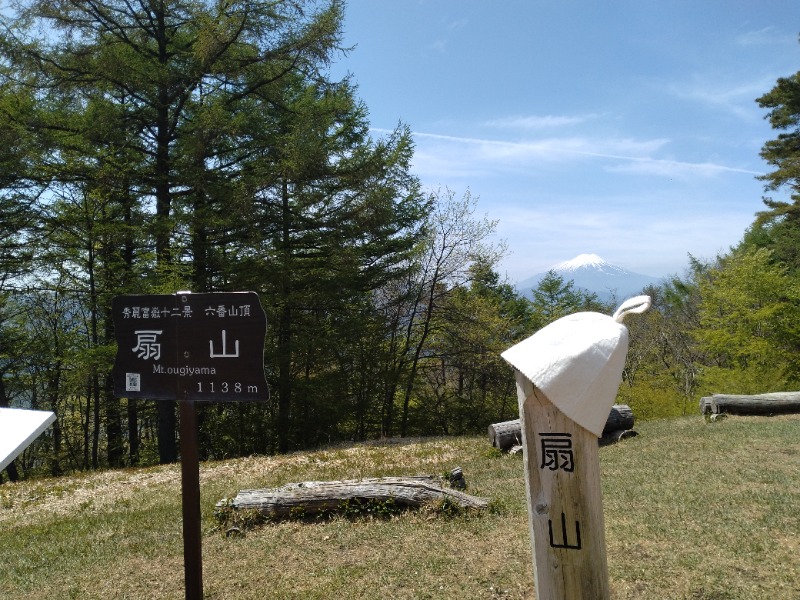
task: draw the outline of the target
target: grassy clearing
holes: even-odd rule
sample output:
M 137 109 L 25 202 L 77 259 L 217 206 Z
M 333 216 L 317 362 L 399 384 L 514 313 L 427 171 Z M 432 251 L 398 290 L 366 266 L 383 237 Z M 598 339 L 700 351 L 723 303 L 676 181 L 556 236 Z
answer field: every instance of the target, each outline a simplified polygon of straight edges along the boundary
M 521 457 L 494 454 L 485 437 L 414 440 L 398 444 L 372 444 L 278 457 L 253 457 L 201 466 L 205 595 L 209 599 L 329 598 L 534 598 Z M 640 436 L 601 450 L 609 566 L 614 598 L 715 600 L 800 598 L 800 417 L 732 418 L 708 425 L 699 417 L 640 423 Z M 0 598 L 183 598 L 183 572 L 179 467 L 172 466 L 0 485 Z M 269 524 L 246 532 L 244 536 L 226 537 L 213 517 L 214 503 L 244 488 L 277 486 L 293 481 L 443 473 L 461 465 L 472 494 L 492 498 L 492 510 L 480 515 L 443 516 L 431 512 L 403 513 L 383 519 L 347 519 Z

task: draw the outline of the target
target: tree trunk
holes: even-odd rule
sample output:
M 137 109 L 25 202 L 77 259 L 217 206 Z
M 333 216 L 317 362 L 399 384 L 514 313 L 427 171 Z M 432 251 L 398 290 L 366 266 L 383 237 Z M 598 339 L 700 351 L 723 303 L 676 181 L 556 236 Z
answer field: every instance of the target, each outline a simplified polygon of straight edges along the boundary
M 99 447 L 101 423 L 100 398 L 100 382 L 96 367 L 92 367 L 91 386 L 91 395 L 93 399 L 92 414 L 92 419 L 93 427 L 92 434 L 91 461 L 92 469 L 99 469 Z
M 159 460 L 160 464 L 168 464 L 177 462 L 178 456 L 176 437 L 177 422 L 176 411 L 176 402 L 169 400 L 155 400 L 157 408 L 157 433 L 159 456 Z
M 155 169 L 153 174 L 155 203 L 154 232 L 157 272 L 164 279 L 160 282 L 169 284 L 173 271 L 171 241 L 172 229 L 171 222 L 172 206 L 171 183 L 173 177 L 170 145 L 171 141 L 170 91 L 166 84 L 159 84 L 155 106 Z M 159 463 L 164 464 L 178 462 L 178 451 L 176 441 L 177 420 L 176 411 L 177 402 L 166 400 L 157 400 Z M 169 60 L 166 17 L 163 4 L 156 7 L 153 34 L 157 41 L 159 63 L 166 67 Z
M 606 443 L 633 436 L 630 434 L 621 436 L 618 432 L 627 432 L 634 427 L 634 417 L 631 409 L 628 405 L 620 404 L 614 404 L 604 427 L 602 440 Z M 511 447 L 522 444 L 520 419 L 488 425 L 489 442 L 495 447 L 503 451 L 508 451 Z
M 217 508 L 227 507 L 236 510 L 257 510 L 268 518 L 279 519 L 297 515 L 307 516 L 326 512 L 345 511 L 351 506 L 357 506 L 372 502 L 392 502 L 399 507 L 419 507 L 436 501 L 450 501 L 464 508 L 483 509 L 488 507 L 488 500 L 469 495 L 459 491 L 442 487 L 438 477 L 429 476 L 413 477 L 391 477 L 338 481 L 313 481 L 287 484 L 281 488 L 242 490 L 230 501 L 223 500 L 217 504 Z
M 112 468 L 120 468 L 124 466 L 124 444 L 122 432 L 121 414 L 120 407 L 120 400 L 114 395 L 113 380 L 110 373 L 107 373 L 104 378 L 104 391 L 103 396 L 105 400 L 106 408 L 106 419 L 107 451 L 108 465 Z
M 413 389 L 421 355 L 429 333 L 433 310 L 435 294 L 435 287 L 438 282 L 438 268 L 432 278 L 430 290 L 427 300 L 427 304 L 422 331 L 416 345 L 409 375 L 405 387 L 401 418 L 401 426 L 400 437 L 406 437 L 408 429 L 409 411 L 411 394 Z M 414 319 L 412 317 L 407 330 L 407 339 L 410 340 Z M 414 315 L 417 314 L 418 301 L 415 302 Z
M 701 414 L 715 414 L 722 413 L 744 415 L 762 415 L 795 414 L 800 413 L 800 392 L 776 392 L 754 395 L 737 395 L 715 394 L 710 397 L 702 397 L 700 403 Z
M 6 392 L 3 379 L 4 373 L 0 372 L 0 408 L 9 408 L 10 404 Z M 5 468 L 11 482 L 19 481 L 19 474 L 16 465 L 16 461 L 12 460 Z M 2 472 L 0 472 L 0 484 L 2 484 Z
M 132 398 L 127 398 L 127 416 L 129 451 L 129 466 L 136 466 L 139 464 L 140 450 L 140 444 L 137 400 Z
M 280 297 L 279 301 L 281 309 L 278 325 L 278 413 L 277 424 L 278 452 L 288 453 L 290 445 L 290 417 L 292 405 L 292 375 L 291 371 L 292 363 L 292 288 L 290 271 L 292 267 L 291 240 L 291 230 L 290 221 L 292 217 L 289 203 L 290 199 L 287 180 L 283 180 L 281 189 L 282 203 L 282 221 L 281 244 L 282 257 Z
M 57 362 L 47 382 L 47 405 L 51 411 L 58 415 L 58 394 L 60 390 L 61 363 Z M 63 474 L 63 469 L 60 461 L 62 434 L 59 418 L 53 424 L 53 451 L 50 460 L 50 474 L 53 476 L 59 476 Z M 57 346 L 55 351 L 59 351 Z

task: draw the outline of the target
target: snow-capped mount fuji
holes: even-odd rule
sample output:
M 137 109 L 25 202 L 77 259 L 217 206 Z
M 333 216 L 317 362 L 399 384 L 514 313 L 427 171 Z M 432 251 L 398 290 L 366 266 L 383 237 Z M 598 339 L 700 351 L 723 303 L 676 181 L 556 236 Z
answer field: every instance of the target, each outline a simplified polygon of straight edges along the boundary
M 596 254 L 581 254 L 570 260 L 562 262 L 552 267 L 547 271 L 553 271 L 566 281 L 573 281 L 575 287 L 597 294 L 601 300 L 609 300 L 613 297 L 620 302 L 629 297 L 639 294 L 645 286 L 660 283 L 658 278 L 632 272 L 608 262 Z M 532 289 L 536 288 L 546 273 L 545 271 L 517 283 L 516 287 L 519 293 L 528 298 L 532 298 Z
M 586 254 L 581 254 L 570 260 L 562 262 L 552 267 L 552 270 L 573 272 L 585 269 L 595 269 L 600 271 L 609 270 L 612 272 L 619 272 L 624 270 L 609 263 L 599 256 L 595 254 Z

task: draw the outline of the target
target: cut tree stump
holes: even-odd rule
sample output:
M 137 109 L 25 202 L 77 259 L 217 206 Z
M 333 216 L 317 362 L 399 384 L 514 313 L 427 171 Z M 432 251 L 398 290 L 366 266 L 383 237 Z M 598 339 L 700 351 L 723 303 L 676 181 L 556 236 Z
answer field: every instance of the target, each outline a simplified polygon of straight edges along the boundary
M 638 434 L 632 430 L 634 423 L 634 417 L 631 408 L 623 403 L 613 405 L 603 430 L 603 435 L 600 439 L 600 445 L 611 444 L 627 437 L 632 437 Z M 489 442 L 495 447 L 503 451 L 509 451 L 514 447 L 522 444 L 521 437 L 521 427 L 519 419 L 492 424 L 488 426 Z
M 267 517 L 278 520 L 297 515 L 308 516 L 328 512 L 345 512 L 350 502 L 366 503 L 392 501 L 396 506 L 413 508 L 443 501 L 451 502 L 463 508 L 474 509 L 484 509 L 488 507 L 488 499 L 472 496 L 457 490 L 443 487 L 439 477 L 425 475 L 413 477 L 389 477 L 336 481 L 311 481 L 288 484 L 278 488 L 241 490 L 234 499 L 217 502 L 217 508 L 231 508 L 235 510 L 255 509 Z
M 795 414 L 800 413 L 800 392 L 776 392 L 753 395 L 738 395 L 716 394 L 709 397 L 703 397 L 700 401 L 700 412 L 705 415 L 712 414 L 761 415 Z

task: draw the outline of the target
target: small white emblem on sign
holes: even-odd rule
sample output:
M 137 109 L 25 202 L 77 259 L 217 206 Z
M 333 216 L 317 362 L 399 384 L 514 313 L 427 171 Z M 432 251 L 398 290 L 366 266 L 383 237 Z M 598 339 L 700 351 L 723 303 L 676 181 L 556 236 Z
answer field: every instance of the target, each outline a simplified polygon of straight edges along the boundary
M 140 373 L 126 373 L 126 391 L 133 391 L 137 392 L 141 391 L 140 388 Z

